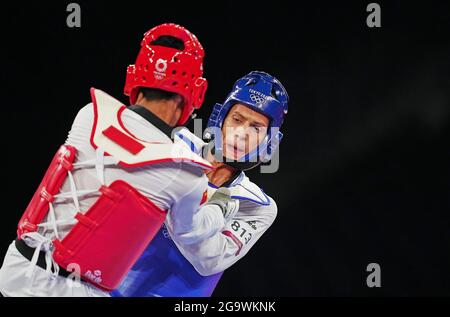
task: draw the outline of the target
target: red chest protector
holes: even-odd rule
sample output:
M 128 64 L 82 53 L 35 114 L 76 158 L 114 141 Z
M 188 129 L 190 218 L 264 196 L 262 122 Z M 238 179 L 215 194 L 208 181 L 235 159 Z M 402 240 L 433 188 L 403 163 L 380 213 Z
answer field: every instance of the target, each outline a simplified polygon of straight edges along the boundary
M 125 276 L 157 233 L 166 217 L 166 211 L 161 209 L 131 185 L 121 180 L 117 180 L 110 184 L 99 188 L 101 195 L 85 213 L 76 212 L 77 222 L 63 239 L 53 239 L 54 250 L 53 257 L 56 263 L 65 269 L 69 266 L 76 265 L 80 270 L 81 277 L 86 281 L 105 291 L 110 291 L 118 287 Z M 99 90 L 91 89 L 95 116 L 91 137 L 91 143 L 94 148 L 101 148 L 106 154 L 114 157 L 123 168 L 145 166 L 168 161 L 182 161 L 204 169 L 213 168 L 208 162 L 185 148 L 172 143 L 149 143 L 139 140 L 126 130 L 121 121 L 121 114 L 127 108 L 116 100 Z M 23 234 L 37 231 L 38 226 L 48 214 L 50 205 L 64 183 L 76 160 L 77 149 L 69 145 L 63 145 L 57 152 L 19 223 L 17 232 L 19 240 Z

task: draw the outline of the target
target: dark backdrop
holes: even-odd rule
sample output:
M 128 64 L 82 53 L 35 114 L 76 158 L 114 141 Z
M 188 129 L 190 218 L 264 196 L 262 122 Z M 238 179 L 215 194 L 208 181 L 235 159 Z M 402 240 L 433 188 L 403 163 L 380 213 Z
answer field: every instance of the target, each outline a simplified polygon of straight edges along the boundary
M 285 85 L 291 97 L 289 114 L 284 124 L 280 170 L 275 174 L 248 173 L 278 203 L 278 219 L 246 257 L 225 273 L 215 295 L 357 296 L 388 295 L 450 295 L 449 137 L 450 87 L 449 6 L 442 1 L 424 2 L 381 1 L 382 28 L 369 29 L 366 25 L 366 6 L 371 1 L 293 2 L 211 1 L 207 3 L 188 1 L 141 2 L 123 1 L 81 1 L 82 25 L 79 30 L 66 27 L 66 7 L 69 1 L 1 4 L 1 5 L 1 65 L 2 200 L 0 249 L 3 254 L 14 236 L 16 224 L 59 145 L 64 142 L 72 121 L 78 110 L 90 101 L 89 90 L 91 86 L 102 89 L 126 102 L 122 93 L 127 65 L 134 62 L 143 33 L 154 25 L 169 21 L 184 25 L 198 36 L 206 50 L 205 74 L 210 84 L 205 103 L 198 116 L 205 118 L 214 103 L 222 101 L 235 79 L 254 69 L 266 71 L 278 77 Z M 372 262 L 380 263 L 382 288 L 371 289 L 366 286 L 366 266 Z

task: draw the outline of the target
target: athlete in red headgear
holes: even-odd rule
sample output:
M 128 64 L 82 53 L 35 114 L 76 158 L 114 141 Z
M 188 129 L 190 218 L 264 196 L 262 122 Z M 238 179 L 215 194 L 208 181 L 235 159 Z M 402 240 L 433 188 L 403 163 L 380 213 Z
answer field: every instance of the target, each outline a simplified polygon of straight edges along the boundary
M 195 36 L 182 27 L 174 24 L 164 24 L 150 30 L 145 34 L 142 42 L 140 51 L 135 64 L 128 67 L 125 89 L 125 94 L 129 96 L 132 106 L 138 100 L 140 88 L 144 87 L 157 88 L 169 92 L 175 93 L 183 97 L 184 101 L 181 115 L 178 120 L 177 125 L 184 125 L 195 109 L 199 109 L 202 105 L 207 87 L 207 81 L 202 77 L 203 73 L 203 65 L 204 51 L 202 46 Z M 166 47 L 165 43 L 169 41 L 171 37 L 181 40 L 170 47 Z
M 17 239 L 10 245 L 0 272 L 0 292 L 5 296 L 108 296 L 108 292 L 117 287 L 165 221 L 169 224 L 178 240 L 187 243 L 203 233 L 201 224 L 207 221 L 210 213 L 221 212 L 214 208 L 199 210 L 208 182 L 205 171 L 212 168 L 210 163 L 180 144 L 174 144 L 171 139 L 172 128 L 185 123 L 193 111 L 201 107 L 207 86 L 202 67 L 204 52 L 200 43 L 194 35 L 182 27 L 174 24 L 163 24 L 152 29 L 145 34 L 136 63 L 128 68 L 125 93 L 130 96 L 131 106 L 127 107 L 102 91 L 91 88 L 92 102 L 80 110 L 74 121 L 66 142 L 57 152 L 36 192 L 19 222 Z

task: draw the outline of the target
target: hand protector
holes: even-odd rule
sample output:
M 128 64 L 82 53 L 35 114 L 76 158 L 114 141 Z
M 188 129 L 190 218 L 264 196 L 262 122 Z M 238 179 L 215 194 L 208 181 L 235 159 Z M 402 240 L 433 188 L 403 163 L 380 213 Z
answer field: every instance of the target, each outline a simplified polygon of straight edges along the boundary
M 231 198 L 231 192 L 227 187 L 222 187 L 218 189 L 208 201 L 205 205 L 216 205 L 220 207 L 222 211 L 225 221 L 232 219 L 239 210 L 239 200 Z

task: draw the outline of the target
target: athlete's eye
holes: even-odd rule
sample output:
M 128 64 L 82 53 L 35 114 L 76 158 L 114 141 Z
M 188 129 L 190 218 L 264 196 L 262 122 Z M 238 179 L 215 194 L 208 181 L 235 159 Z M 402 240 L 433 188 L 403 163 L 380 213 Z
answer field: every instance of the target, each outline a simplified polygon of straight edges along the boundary
M 253 125 L 252 127 L 257 134 L 259 134 L 262 130 L 263 129 L 259 126 L 257 126 Z
M 241 119 L 235 116 L 233 116 L 233 121 L 237 123 L 243 122 L 240 120 Z

